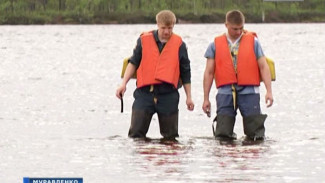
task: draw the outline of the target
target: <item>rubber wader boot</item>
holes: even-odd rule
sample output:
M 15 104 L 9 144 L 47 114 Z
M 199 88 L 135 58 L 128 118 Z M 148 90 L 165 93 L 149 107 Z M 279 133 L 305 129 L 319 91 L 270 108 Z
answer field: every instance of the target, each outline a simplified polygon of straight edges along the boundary
M 165 138 L 163 139 L 168 139 L 172 140 L 179 136 L 178 131 L 178 111 L 176 112 L 168 115 L 164 114 L 158 114 L 158 115 L 160 130 L 161 135 Z
M 245 135 L 251 140 L 264 140 L 265 136 L 265 129 L 264 125 L 267 115 L 265 114 L 257 114 L 259 115 L 255 115 L 244 117 L 243 120 L 243 126 Z
M 152 116 L 153 115 L 145 111 L 139 110 L 132 110 L 131 123 L 131 125 L 129 131 L 128 136 L 132 138 L 145 138 L 149 128 Z
M 217 122 L 216 128 L 214 132 L 214 136 L 217 138 L 226 139 L 232 140 L 237 138 L 237 135 L 233 132 L 235 121 L 235 116 L 219 115 L 218 114 L 214 120 L 214 121 L 218 121 Z

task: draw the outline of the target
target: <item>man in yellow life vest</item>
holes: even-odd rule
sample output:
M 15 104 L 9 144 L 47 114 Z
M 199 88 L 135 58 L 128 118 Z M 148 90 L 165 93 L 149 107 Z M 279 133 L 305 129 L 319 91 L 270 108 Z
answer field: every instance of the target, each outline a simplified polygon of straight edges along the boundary
M 267 115 L 261 113 L 259 87 L 261 79 L 264 83 L 266 90 L 265 101 L 268 107 L 272 106 L 273 102 L 271 83 L 271 76 L 270 71 L 260 44 L 255 33 L 244 31 L 245 16 L 238 10 L 228 11 L 226 15 L 225 25 L 227 29 L 227 33 L 216 37 L 206 50 L 205 57 L 207 58 L 203 81 L 204 99 L 202 107 L 203 111 L 210 117 L 211 104 L 209 100 L 209 94 L 214 78 L 218 92 L 216 97 L 217 107 L 217 115 L 215 119 L 217 123 L 214 133 L 216 138 L 236 139 L 236 135 L 233 131 L 238 107 L 243 117 L 243 126 L 246 137 L 253 140 L 263 140 L 265 137 L 265 130 L 264 123 Z
M 166 139 L 174 139 L 179 136 L 178 131 L 178 110 L 179 98 L 178 87 L 181 79 L 186 95 L 186 103 L 188 110 L 193 111 L 194 105 L 191 95 L 191 78 L 190 61 L 187 52 L 187 48 L 181 37 L 173 33 L 173 28 L 176 21 L 176 17 L 173 12 L 167 10 L 163 10 L 156 15 L 156 19 L 158 30 L 155 30 L 141 34 L 137 41 L 137 44 L 130 59 L 124 74 L 123 80 L 116 92 L 116 97 L 122 98 L 126 90 L 126 85 L 136 71 L 137 77 L 137 87 L 133 95 L 135 99 L 132 108 L 132 112 L 131 123 L 128 136 L 132 138 L 145 138 L 148 131 L 153 114 L 157 112 L 161 135 Z

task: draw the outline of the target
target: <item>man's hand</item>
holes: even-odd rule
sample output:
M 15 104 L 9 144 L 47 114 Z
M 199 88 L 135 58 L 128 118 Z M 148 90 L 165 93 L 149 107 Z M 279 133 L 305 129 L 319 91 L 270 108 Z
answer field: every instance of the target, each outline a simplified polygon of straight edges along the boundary
M 203 103 L 202 108 L 204 112 L 205 113 L 206 113 L 208 117 L 211 117 L 211 104 L 209 100 L 205 100 Z
M 271 107 L 273 104 L 274 99 L 273 98 L 272 93 L 267 92 L 265 96 L 265 102 L 267 106 L 267 107 Z
M 189 111 L 193 111 L 194 109 L 194 104 L 191 98 L 188 98 L 186 101 L 187 108 Z
M 120 85 L 116 91 L 116 97 L 120 99 L 122 98 L 126 90 L 126 85 Z

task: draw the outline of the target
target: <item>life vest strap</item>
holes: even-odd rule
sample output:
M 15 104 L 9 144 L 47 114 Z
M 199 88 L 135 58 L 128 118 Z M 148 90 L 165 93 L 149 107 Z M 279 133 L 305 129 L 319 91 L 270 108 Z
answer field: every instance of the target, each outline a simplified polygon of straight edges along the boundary
M 234 110 L 236 110 L 237 106 L 237 99 L 236 101 L 237 94 L 236 89 L 233 83 L 232 85 L 232 89 L 233 103 Z

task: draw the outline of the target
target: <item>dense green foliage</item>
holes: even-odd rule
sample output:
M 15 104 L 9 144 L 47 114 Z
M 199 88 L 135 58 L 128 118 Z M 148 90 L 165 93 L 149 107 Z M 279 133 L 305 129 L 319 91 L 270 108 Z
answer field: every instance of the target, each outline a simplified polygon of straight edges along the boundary
M 0 0 L 0 24 L 73 24 L 130 23 L 155 23 L 155 14 L 162 9 L 169 9 L 175 12 L 179 22 L 201 23 L 224 22 L 224 14 L 231 9 L 240 9 L 245 15 L 248 22 L 325 22 L 325 0 L 309 0 L 291 1 L 279 0 L 279 2 L 272 2 L 264 0 Z

